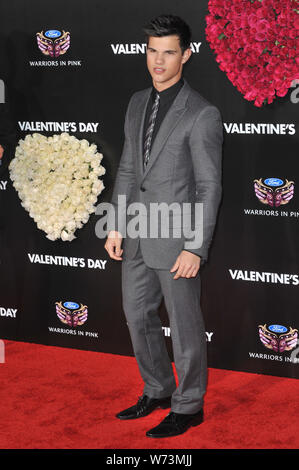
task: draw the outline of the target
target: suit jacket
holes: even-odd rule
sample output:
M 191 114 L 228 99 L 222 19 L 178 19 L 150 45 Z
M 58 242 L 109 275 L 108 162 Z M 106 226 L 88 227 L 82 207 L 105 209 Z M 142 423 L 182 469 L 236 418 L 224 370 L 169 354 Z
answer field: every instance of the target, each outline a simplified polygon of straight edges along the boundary
M 152 146 L 149 161 L 144 171 L 143 164 L 143 126 L 147 104 L 151 93 L 151 88 L 134 93 L 130 100 L 125 117 L 125 140 L 116 178 L 111 202 L 115 212 L 111 211 L 108 216 L 108 230 L 118 230 L 124 235 L 123 246 L 123 259 L 134 259 L 139 244 L 145 263 L 150 267 L 158 269 L 170 269 L 181 251 L 186 249 L 201 257 L 203 261 L 207 260 L 209 247 L 211 242 L 221 195 L 221 169 L 223 134 L 223 127 L 220 113 L 218 109 L 190 87 L 184 79 L 184 84 L 166 115 L 160 127 Z M 179 208 L 187 207 L 185 220 L 180 212 L 174 211 L 158 220 L 159 230 L 168 224 L 170 237 L 166 238 L 159 233 L 155 238 L 139 236 L 135 238 L 126 235 L 127 224 L 133 223 L 136 217 L 150 228 L 150 206 L 161 203 L 174 204 Z M 190 229 L 203 235 L 197 238 L 202 240 L 201 246 L 190 247 Z M 195 216 L 195 202 L 203 203 L 203 221 L 199 223 Z M 143 203 L 146 210 L 141 212 L 137 203 Z M 191 217 L 192 227 L 184 221 Z M 134 216 L 134 202 L 138 212 Z M 183 225 L 183 230 L 174 231 Z M 128 208 L 132 209 L 127 215 Z M 119 195 L 126 196 L 121 199 Z

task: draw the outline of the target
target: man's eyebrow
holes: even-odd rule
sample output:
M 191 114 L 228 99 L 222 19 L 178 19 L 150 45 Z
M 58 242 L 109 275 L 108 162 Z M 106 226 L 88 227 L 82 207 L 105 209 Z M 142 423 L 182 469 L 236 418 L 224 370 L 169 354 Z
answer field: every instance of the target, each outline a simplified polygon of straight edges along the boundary
M 171 52 L 175 53 L 178 51 L 176 50 L 168 49 L 170 50 L 165 50 L 161 52 Z M 147 46 L 147 49 L 149 49 L 153 51 L 158 51 L 154 48 L 149 46 Z

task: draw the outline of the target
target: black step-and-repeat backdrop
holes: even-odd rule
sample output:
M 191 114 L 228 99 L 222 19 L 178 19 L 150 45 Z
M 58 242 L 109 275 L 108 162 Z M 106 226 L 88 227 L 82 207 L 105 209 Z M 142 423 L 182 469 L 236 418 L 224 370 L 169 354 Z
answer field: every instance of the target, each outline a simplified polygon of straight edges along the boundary
M 141 27 L 151 18 L 164 12 L 182 16 L 190 25 L 193 32 L 191 61 L 185 66 L 184 76 L 192 86 L 221 110 L 224 124 L 223 197 L 209 261 L 202 269 L 202 304 L 205 320 L 210 367 L 247 371 L 290 377 L 299 377 L 299 350 L 297 346 L 299 278 L 299 198 L 297 190 L 299 130 L 298 126 L 299 92 L 296 84 L 282 97 L 265 106 L 256 106 L 242 95 L 219 65 L 206 36 L 206 18 L 208 14 L 208 1 L 176 0 L 141 2 L 137 0 L 122 1 L 116 0 L 56 1 L 42 3 L 36 0 L 11 0 L 0 5 L 1 30 L 0 35 L 0 77 L 7 85 L 6 99 L 9 103 L 17 131 L 17 140 L 38 132 L 47 137 L 65 133 L 97 146 L 97 151 L 104 155 L 101 163 L 106 172 L 101 177 L 105 188 L 98 196 L 98 203 L 109 201 L 123 142 L 123 126 L 126 107 L 132 92 L 151 85 L 145 62 L 145 41 Z M 0 292 L 0 338 L 73 348 L 129 355 L 132 349 L 121 303 L 120 264 L 109 259 L 104 248 L 104 241 L 96 236 L 96 225 L 100 217 L 93 212 L 72 241 L 50 240 L 24 208 L 7 171 L 2 171 L 0 179 Z M 160 311 L 164 334 L 171 355 L 171 332 L 163 304 Z M 49 211 L 55 201 L 48 200 Z

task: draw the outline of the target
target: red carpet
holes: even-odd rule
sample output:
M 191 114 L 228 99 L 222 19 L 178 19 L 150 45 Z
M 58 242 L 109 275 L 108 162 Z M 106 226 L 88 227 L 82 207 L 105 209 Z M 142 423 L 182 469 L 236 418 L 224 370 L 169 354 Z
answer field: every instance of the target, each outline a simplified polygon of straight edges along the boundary
M 208 391 L 205 401 L 205 422 L 197 428 L 191 428 L 184 435 L 165 439 L 150 439 L 145 436 L 146 430 L 156 425 L 164 417 L 168 410 L 158 410 L 146 417 L 135 421 L 122 422 L 114 417 L 115 413 L 135 403 L 142 386 L 135 359 L 121 356 L 9 341 L 5 341 L 5 363 L 0 364 L 1 383 L 0 400 L 1 427 L 0 432 L 0 449 L 295 449 L 299 447 L 299 402 L 299 384 L 297 380 L 238 372 L 210 369 Z

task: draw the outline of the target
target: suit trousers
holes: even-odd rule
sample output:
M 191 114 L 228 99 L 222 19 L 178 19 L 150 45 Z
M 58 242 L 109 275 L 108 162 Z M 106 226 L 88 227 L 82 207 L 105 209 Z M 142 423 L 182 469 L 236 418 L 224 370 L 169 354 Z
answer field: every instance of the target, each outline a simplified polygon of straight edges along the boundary
M 154 269 L 147 266 L 144 262 L 139 242 L 138 249 L 134 259 L 123 259 L 122 264 L 122 285 L 123 307 L 127 321 L 134 352 L 144 384 L 143 394 L 153 398 L 160 398 L 172 396 L 171 405 L 171 410 L 178 413 L 189 414 L 197 413 L 203 406 L 203 398 L 206 390 L 207 374 L 206 339 L 204 323 L 200 306 L 200 274 L 193 278 L 185 278 L 173 279 L 175 273 L 171 273 L 168 269 Z M 158 310 L 163 297 L 169 318 L 174 359 L 178 380 L 177 386 L 172 366 L 167 349 Z

